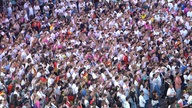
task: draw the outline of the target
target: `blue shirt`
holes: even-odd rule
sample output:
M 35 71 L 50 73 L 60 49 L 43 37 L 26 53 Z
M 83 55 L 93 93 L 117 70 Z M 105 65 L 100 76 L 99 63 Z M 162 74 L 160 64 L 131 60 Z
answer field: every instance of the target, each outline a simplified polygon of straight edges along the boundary
M 185 65 L 181 66 L 180 70 L 181 70 L 182 73 L 184 73 L 184 72 L 187 68 L 187 66 L 183 66 Z
M 181 8 L 183 11 L 186 7 L 186 4 L 181 4 Z
M 82 89 L 82 95 L 83 97 L 86 96 L 86 89 Z
M 143 96 L 145 100 L 149 100 L 149 91 L 145 88 L 143 88 L 144 96 Z
M 7 72 L 10 68 L 10 65 L 7 65 L 4 67 Z
M 43 0 L 38 0 L 40 6 L 42 6 L 44 4 Z

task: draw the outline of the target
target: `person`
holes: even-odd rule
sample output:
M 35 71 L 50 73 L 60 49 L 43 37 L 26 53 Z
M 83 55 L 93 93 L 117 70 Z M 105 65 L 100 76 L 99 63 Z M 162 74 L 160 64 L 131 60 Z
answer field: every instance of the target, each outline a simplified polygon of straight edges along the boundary
M 180 107 L 184 108 L 188 107 L 188 105 L 187 101 L 183 95 L 179 101 L 178 99 L 178 103 Z
M 124 102 L 123 107 L 126 108 L 131 108 L 129 102 L 129 97 L 126 97 L 126 102 Z
M 167 91 L 169 87 L 170 81 L 170 79 L 166 78 L 162 87 L 163 87 L 163 93 L 162 97 L 165 98 L 167 94 Z
M 159 98 L 156 91 L 153 91 L 152 98 L 152 99 L 151 103 L 153 108 L 158 108 L 159 106 Z
M 131 108 L 137 108 L 137 101 L 136 92 L 133 86 L 132 86 L 129 94 L 130 96 L 129 100 Z
M 154 91 L 157 91 L 159 98 L 161 96 L 161 92 L 158 82 L 159 82 L 158 77 L 159 77 L 159 73 L 156 73 L 154 76 L 153 83 Z
M 9 3 L 9 7 L 7 9 L 8 14 L 8 18 L 11 18 L 12 16 L 13 10 L 12 9 L 12 5 L 13 4 Z
M 170 84 L 168 89 L 167 92 L 168 105 L 172 105 L 175 101 L 176 92 L 174 88 L 173 89 L 173 84 Z
M 189 97 L 187 101 L 190 107 L 192 104 L 192 93 L 190 91 Z
M 143 89 L 142 89 L 144 93 L 144 96 L 143 96 L 146 102 L 145 104 L 145 108 L 148 108 L 149 106 L 149 91 L 147 83 L 146 83 Z
M 180 73 L 177 73 L 175 79 L 175 84 L 176 94 L 176 98 L 177 100 L 180 99 L 181 95 L 181 86 L 182 82 L 180 77 Z
M 145 100 L 143 96 L 144 96 L 144 92 L 142 90 L 139 97 L 139 104 L 140 108 L 145 108 L 146 101 Z

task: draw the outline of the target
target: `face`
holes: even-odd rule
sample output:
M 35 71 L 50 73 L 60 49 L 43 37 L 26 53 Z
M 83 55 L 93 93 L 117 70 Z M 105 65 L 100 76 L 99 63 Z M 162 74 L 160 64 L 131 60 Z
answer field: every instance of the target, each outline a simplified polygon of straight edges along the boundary
M 173 86 L 174 85 L 170 84 L 170 88 L 173 88 Z

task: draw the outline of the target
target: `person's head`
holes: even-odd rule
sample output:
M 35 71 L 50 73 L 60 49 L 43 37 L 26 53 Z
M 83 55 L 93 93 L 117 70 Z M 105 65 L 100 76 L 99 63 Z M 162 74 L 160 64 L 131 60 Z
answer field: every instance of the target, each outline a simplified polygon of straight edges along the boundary
M 144 95 L 144 93 L 142 89 L 140 92 L 141 95 Z
M 169 88 L 173 88 L 173 84 L 169 84 Z
M 19 87 L 15 87 L 17 88 L 14 90 L 19 91 Z
M 155 95 L 158 93 L 155 91 L 153 91 L 152 94 Z
M 181 98 L 184 102 L 185 98 L 183 95 Z
M 175 74 L 177 75 L 175 76 L 180 77 L 181 74 L 179 72 Z

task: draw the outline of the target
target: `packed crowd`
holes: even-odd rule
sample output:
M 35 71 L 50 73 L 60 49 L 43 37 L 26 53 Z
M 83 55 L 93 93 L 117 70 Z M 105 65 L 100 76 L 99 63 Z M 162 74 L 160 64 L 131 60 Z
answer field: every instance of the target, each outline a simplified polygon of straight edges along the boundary
M 192 103 L 192 6 L 192 0 L 93 0 L 12 0 L 8 4 L 7 10 L 0 14 L 0 108 L 151 108 L 166 108 L 167 106 L 175 108 L 189 107 Z M 159 101 L 162 99 L 167 101 L 166 106 Z

